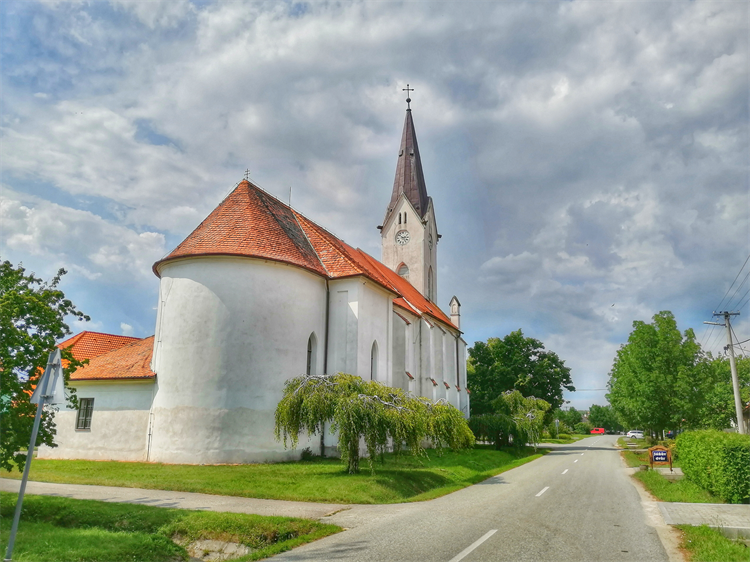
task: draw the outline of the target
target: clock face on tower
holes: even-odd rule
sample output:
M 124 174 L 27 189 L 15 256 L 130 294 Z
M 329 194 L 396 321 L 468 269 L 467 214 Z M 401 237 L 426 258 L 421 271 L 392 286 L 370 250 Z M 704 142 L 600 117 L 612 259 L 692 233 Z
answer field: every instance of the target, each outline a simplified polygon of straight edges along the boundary
M 397 232 L 395 238 L 396 243 L 400 245 L 404 245 L 408 243 L 410 239 L 410 237 L 409 232 L 405 230 L 400 230 L 402 231 Z

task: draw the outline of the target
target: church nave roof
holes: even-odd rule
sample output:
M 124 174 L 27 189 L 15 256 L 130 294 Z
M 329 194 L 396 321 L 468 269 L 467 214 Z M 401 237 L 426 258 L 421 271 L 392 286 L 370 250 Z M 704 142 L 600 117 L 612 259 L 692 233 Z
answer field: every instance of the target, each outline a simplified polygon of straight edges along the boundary
M 434 303 L 429 301 L 407 281 L 368 254 L 347 244 L 317 224 L 247 180 L 243 180 L 201 224 L 168 256 L 154 264 L 154 272 L 159 275 L 158 266 L 174 259 L 199 256 L 231 255 L 273 260 L 299 266 L 332 280 L 362 275 L 396 295 L 395 304 L 413 313 L 429 315 L 452 327 L 450 320 Z

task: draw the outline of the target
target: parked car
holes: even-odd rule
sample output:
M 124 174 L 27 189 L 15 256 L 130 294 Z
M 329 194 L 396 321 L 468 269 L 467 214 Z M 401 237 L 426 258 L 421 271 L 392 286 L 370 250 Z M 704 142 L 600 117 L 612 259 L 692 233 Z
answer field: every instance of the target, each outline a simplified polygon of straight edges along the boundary
M 592 434 L 605 434 L 605 429 L 603 428 L 594 428 L 589 432 Z
M 627 436 L 628 438 L 637 439 L 643 439 L 644 437 L 643 431 L 639 430 L 632 430 L 628 431 Z

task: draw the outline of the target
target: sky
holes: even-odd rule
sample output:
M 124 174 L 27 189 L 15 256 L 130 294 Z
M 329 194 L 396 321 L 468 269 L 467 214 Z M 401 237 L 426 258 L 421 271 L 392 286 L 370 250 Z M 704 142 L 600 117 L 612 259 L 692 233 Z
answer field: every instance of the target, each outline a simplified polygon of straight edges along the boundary
M 468 345 L 520 329 L 559 355 L 569 367 L 577 392 L 564 395 L 578 409 L 605 403 L 606 385 L 615 355 L 637 320 L 648 321 L 659 311 L 672 310 L 682 331 L 692 327 L 705 350 L 721 354 L 727 338 L 721 329 L 703 325 L 715 310 L 740 310 L 733 324 L 739 340 L 749 339 L 750 201 L 748 2 L 581 1 L 557 2 L 215 2 L 203 0 L 50 2 L 6 0 L 0 3 L 1 104 L 0 109 L 0 256 L 49 280 L 61 266 L 68 271 L 60 287 L 92 321 L 71 328 L 145 337 L 154 333 L 158 280 L 150 267 L 180 243 L 244 176 L 286 202 L 292 206 L 351 245 L 380 257 L 379 231 L 392 188 L 406 105 L 404 88 L 408 85 L 428 192 L 433 199 L 439 232 L 438 303 L 445 311 L 453 294 L 462 302 L 462 328 Z

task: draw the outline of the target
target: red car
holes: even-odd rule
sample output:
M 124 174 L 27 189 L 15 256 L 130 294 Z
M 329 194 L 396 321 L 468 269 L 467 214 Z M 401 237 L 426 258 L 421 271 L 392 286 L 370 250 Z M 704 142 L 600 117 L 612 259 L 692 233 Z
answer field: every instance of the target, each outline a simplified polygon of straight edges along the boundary
M 605 434 L 605 429 L 603 428 L 594 428 L 589 432 L 592 434 Z

